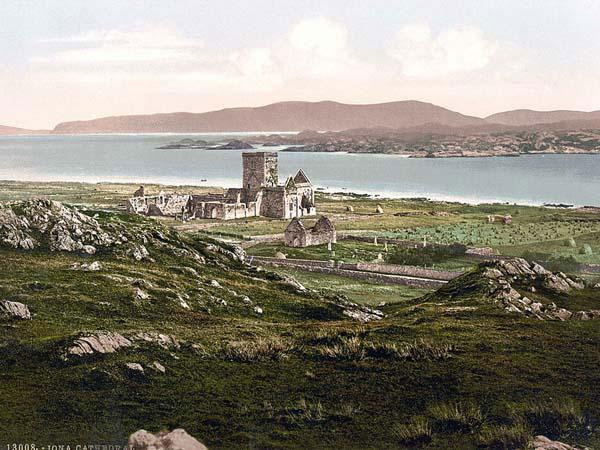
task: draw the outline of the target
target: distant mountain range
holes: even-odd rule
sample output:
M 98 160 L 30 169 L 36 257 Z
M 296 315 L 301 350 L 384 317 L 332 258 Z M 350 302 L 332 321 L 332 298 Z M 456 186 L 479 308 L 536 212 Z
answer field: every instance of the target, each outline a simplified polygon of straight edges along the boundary
M 25 135 L 36 134 L 47 134 L 52 132 L 49 130 L 31 130 L 20 128 L 0 125 L 0 136 L 5 135 Z
M 476 133 L 525 129 L 547 129 L 551 130 L 587 128 L 600 128 L 600 111 L 589 112 L 575 111 L 544 111 L 518 110 L 502 112 L 483 118 L 464 115 L 432 104 L 416 101 L 400 101 L 376 104 L 354 105 L 329 101 L 315 102 L 292 101 L 276 103 L 259 107 L 232 108 L 202 113 L 179 112 L 162 114 L 115 116 L 83 121 L 62 122 L 51 131 L 31 130 L 0 126 L 0 135 L 28 134 L 135 133 L 168 132 L 190 133 L 195 132 L 255 131 L 267 132 L 312 130 L 335 131 L 354 129 L 385 128 L 425 133 Z

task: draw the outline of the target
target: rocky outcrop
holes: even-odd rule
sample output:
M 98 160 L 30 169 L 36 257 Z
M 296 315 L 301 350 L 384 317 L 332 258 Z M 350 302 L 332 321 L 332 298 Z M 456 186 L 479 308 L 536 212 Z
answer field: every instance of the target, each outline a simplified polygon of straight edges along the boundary
M 97 247 L 109 246 L 114 243 L 115 238 L 105 231 L 95 219 L 80 212 L 75 209 L 50 200 L 38 199 L 4 204 L 0 204 L 0 243 L 7 246 L 18 249 L 32 249 L 47 243 L 50 250 L 55 251 L 80 252 L 90 254 L 95 253 Z M 41 242 L 39 237 L 40 233 L 47 242 Z
M 31 319 L 31 314 L 29 310 L 28 306 L 22 303 L 10 301 L 0 301 L 0 318 L 4 318 L 20 320 L 27 320 Z
M 343 310 L 343 314 L 355 320 L 362 322 L 369 322 L 375 320 L 381 320 L 384 316 L 383 312 L 373 309 L 365 307 L 360 308 L 356 307 L 352 309 L 347 309 Z
M 181 348 L 181 344 L 178 339 L 173 336 L 155 332 L 136 332 L 125 336 L 120 333 L 102 330 L 103 331 L 85 332 L 74 336 L 60 351 L 60 358 L 66 362 L 75 361 L 80 359 L 98 355 L 114 353 L 121 350 L 142 345 L 154 345 L 169 350 L 177 350 Z
M 139 343 L 148 343 L 157 345 L 165 349 L 180 349 L 181 344 L 177 338 L 171 335 L 164 334 L 156 332 L 139 332 L 131 335 L 131 339 Z
M 83 213 L 74 208 L 51 200 L 34 199 L 0 204 L 0 245 L 16 249 L 29 250 L 37 248 L 90 255 L 100 252 L 111 252 L 118 256 L 137 261 L 152 261 L 150 249 L 163 249 L 183 258 L 191 258 L 203 264 L 207 261 L 197 250 L 184 243 L 178 235 L 154 223 L 126 223 L 113 216 L 101 221 Z M 243 262 L 245 258 L 245 252 L 238 246 L 213 243 L 206 246 L 208 252 L 219 253 L 232 260 Z M 79 270 L 86 270 L 83 264 Z
M 133 342 L 119 333 L 107 331 L 100 331 L 89 333 L 83 333 L 77 336 L 63 351 L 60 358 L 67 361 L 97 354 L 104 354 L 113 353 L 121 349 L 132 346 Z
M 99 271 L 103 268 L 101 263 L 97 261 L 95 261 L 91 263 L 76 263 L 71 266 L 71 270 L 84 271 L 94 272 L 95 271 Z
M 532 446 L 534 450 L 578 450 L 577 448 L 559 441 L 554 441 L 542 435 L 537 435 L 532 442 Z
M 191 436 L 183 429 L 176 429 L 170 432 L 162 432 L 157 434 L 153 434 L 143 430 L 138 430 L 129 437 L 128 445 L 131 450 L 208 450 L 206 446 Z
M 596 310 L 574 312 L 567 309 L 558 307 L 554 302 L 547 302 L 533 301 L 521 292 L 542 293 L 556 295 L 566 295 L 575 290 L 581 290 L 586 287 L 583 280 L 567 276 L 563 273 L 552 273 L 537 263 L 518 258 L 510 260 L 488 261 L 483 263 L 473 272 L 468 273 L 451 281 L 433 295 L 455 297 L 473 292 L 479 292 L 507 311 L 519 313 L 543 320 L 587 320 L 600 317 L 600 312 Z

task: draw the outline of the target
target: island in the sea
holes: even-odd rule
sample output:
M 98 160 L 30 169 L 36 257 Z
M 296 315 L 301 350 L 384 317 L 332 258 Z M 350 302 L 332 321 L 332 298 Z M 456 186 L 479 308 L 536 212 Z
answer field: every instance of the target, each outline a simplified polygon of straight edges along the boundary
M 415 158 L 484 157 L 498 156 L 509 157 L 537 154 L 600 154 L 600 129 L 564 130 L 537 130 L 509 129 L 493 132 L 450 129 L 420 127 L 412 131 L 377 128 L 357 129 L 338 132 L 317 132 L 308 130 L 295 135 L 273 135 L 253 137 L 251 142 L 266 145 L 288 145 L 284 152 L 333 152 L 356 153 L 395 154 Z

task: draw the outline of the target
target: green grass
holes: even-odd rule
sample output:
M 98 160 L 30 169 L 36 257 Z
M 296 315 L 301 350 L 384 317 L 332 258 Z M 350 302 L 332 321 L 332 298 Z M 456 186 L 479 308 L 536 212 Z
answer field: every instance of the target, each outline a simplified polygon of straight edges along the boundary
M 266 274 L 210 254 L 206 264 L 151 246 L 154 261 L 135 262 L 107 253 L 90 258 L 41 250 L 28 252 L 0 249 L 0 298 L 26 303 L 34 314 L 31 321 L 0 321 L 0 445 L 27 440 L 75 445 L 82 442 L 124 444 L 131 432 L 141 428 L 152 431 L 182 427 L 214 449 L 245 448 L 394 448 L 420 445 L 425 448 L 514 448 L 538 432 L 589 448 L 600 447 L 599 349 L 600 329 L 596 321 L 545 322 L 505 312 L 477 295 L 422 298 L 431 291 L 356 281 L 342 277 L 285 270 L 315 292 L 304 295 L 291 292 Z M 319 196 L 319 208 L 341 219 L 341 228 L 370 229 L 385 233 L 404 227 L 456 226 L 464 220 L 479 224 L 487 213 L 512 213 L 516 224 L 561 222 L 573 214 L 511 205 L 470 206 L 412 201 L 385 201 L 383 218 L 368 215 L 376 202 L 358 198 L 343 200 Z M 182 348 L 166 350 L 150 344 L 66 365 L 56 359 L 63 342 L 79 332 L 102 329 L 128 334 L 139 331 L 154 331 L 177 336 Z M 384 302 L 385 319 L 362 324 L 348 319 L 333 302 L 344 296 L 354 302 L 374 306 Z M 49 189 L 64 200 L 80 194 L 43 186 L 17 185 L 2 189 L 6 198 Z M 595 302 L 592 290 L 553 300 L 583 307 Z M 394 211 L 449 211 L 450 217 L 417 216 L 408 218 L 393 216 Z M 71 271 L 72 263 L 99 260 L 105 268 L 99 272 Z M 123 366 L 130 361 L 144 365 L 145 377 L 129 377 Z M 127 227 L 155 226 L 154 222 L 130 217 Z M 192 235 L 183 238 L 186 244 L 201 249 L 203 238 Z M 145 290 L 151 297 L 143 301 L 135 298 L 135 288 Z M 103 193 L 90 193 L 86 200 L 99 204 Z M 164 375 L 150 368 L 155 360 L 166 367 Z M 355 205 L 356 218 L 344 212 L 347 203 Z M 100 220 L 125 220 L 108 211 Z M 184 296 L 191 310 L 182 309 L 177 296 Z M 263 315 L 253 312 L 256 305 L 263 307 Z M 244 304 L 242 297 L 248 296 L 253 305 Z M 235 232 L 235 223 L 223 228 Z M 216 279 L 222 287 L 209 284 Z

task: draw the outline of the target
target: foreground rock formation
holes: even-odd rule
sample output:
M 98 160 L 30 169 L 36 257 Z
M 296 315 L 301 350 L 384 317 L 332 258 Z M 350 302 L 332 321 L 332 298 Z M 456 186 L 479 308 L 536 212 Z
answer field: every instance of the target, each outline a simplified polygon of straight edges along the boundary
M 534 438 L 532 446 L 534 450 L 577 450 L 577 448 L 564 443 L 559 441 L 554 441 L 542 435 L 539 435 Z
M 48 245 L 51 251 L 80 251 L 91 254 L 95 253 L 97 247 L 110 245 L 115 242 L 116 238 L 103 230 L 95 219 L 81 213 L 74 208 L 67 207 L 56 201 L 39 199 L 5 204 L 0 204 L 0 243 L 19 249 L 33 249 L 43 244 L 35 234 L 40 233 L 48 239 Z
M 0 318 L 17 319 L 17 320 L 22 319 L 26 320 L 31 319 L 31 314 L 27 305 L 18 302 L 8 301 L 0 301 Z
M 155 435 L 144 430 L 140 430 L 132 434 L 129 438 L 128 445 L 133 450 L 208 450 L 206 446 L 191 436 L 183 429 L 176 429 L 170 432 L 162 432 Z
M 594 318 L 600 318 L 600 310 L 574 311 L 559 307 L 553 302 L 531 300 L 524 292 L 530 292 L 532 297 L 536 293 L 547 294 L 552 296 L 563 295 L 586 288 L 584 281 L 580 279 L 568 276 L 563 273 L 552 273 L 540 265 L 534 262 L 529 262 L 521 258 L 516 258 L 511 260 L 489 261 L 483 263 L 474 271 L 452 280 L 448 285 L 440 289 L 435 295 L 454 298 L 475 293 L 482 294 L 507 311 L 519 313 L 543 320 L 563 320 L 575 319 L 586 320 Z

